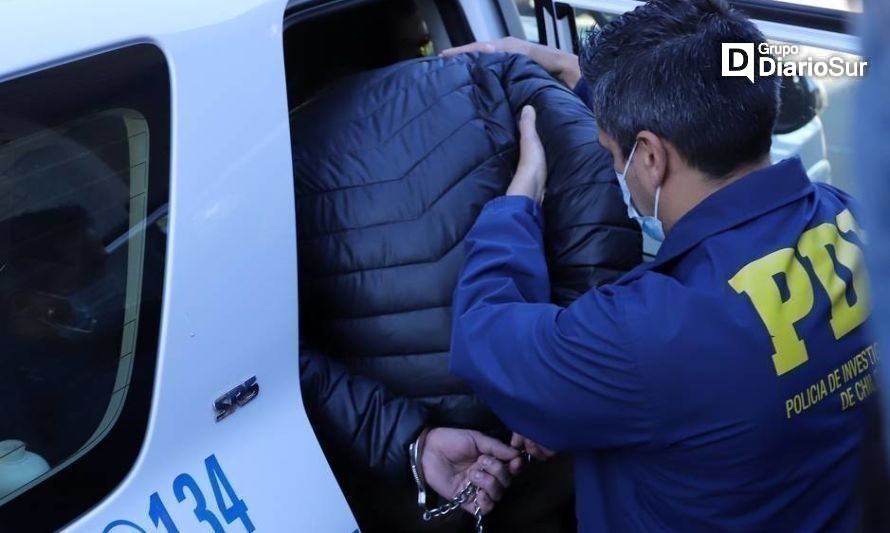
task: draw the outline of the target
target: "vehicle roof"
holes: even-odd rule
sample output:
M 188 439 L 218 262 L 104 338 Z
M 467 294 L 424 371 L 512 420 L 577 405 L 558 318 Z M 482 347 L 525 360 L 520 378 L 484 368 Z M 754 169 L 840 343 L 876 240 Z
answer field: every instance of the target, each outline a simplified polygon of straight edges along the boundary
M 189 30 L 225 22 L 271 4 L 279 5 L 283 16 L 288 0 L 85 0 L 0 0 L 0 81 L 23 74 L 51 63 L 58 63 L 60 58 L 76 58 L 98 51 L 137 42 L 179 41 L 189 38 Z M 307 1 L 293 0 L 290 4 L 301 4 Z

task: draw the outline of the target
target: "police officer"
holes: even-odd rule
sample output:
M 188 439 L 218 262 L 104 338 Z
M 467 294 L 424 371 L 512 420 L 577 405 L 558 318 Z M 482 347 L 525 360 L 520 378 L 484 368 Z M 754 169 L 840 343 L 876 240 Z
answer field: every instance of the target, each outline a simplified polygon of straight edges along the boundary
M 486 204 L 466 242 L 466 260 L 455 295 L 451 370 L 468 380 L 495 412 L 529 444 L 576 453 L 577 513 L 582 531 L 803 531 L 855 529 L 854 498 L 864 405 L 875 391 L 877 352 L 866 326 L 869 307 L 860 228 L 850 197 L 829 185 L 811 183 L 799 158 L 770 164 L 771 133 L 777 116 L 779 82 L 775 77 L 721 78 L 721 43 L 764 43 L 755 25 L 720 0 L 654 0 L 616 19 L 588 39 L 578 73 L 560 76 L 579 83 L 601 126 L 599 142 L 611 152 L 628 211 L 650 237 L 663 242 L 656 257 L 609 286 L 592 290 L 566 309 L 550 304 L 540 208 L 546 181 L 545 154 L 535 131 L 533 108 L 522 111 L 520 164 L 507 194 Z M 472 45 L 477 50 L 506 49 L 510 41 Z

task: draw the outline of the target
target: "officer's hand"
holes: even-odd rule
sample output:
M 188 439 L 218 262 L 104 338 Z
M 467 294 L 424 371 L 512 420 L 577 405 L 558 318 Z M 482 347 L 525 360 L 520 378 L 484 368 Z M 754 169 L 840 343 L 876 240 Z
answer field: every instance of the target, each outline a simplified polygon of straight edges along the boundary
M 516 449 L 476 431 L 452 428 L 434 428 L 428 432 L 422 445 L 421 463 L 427 484 L 445 499 L 450 500 L 470 481 L 479 488 L 478 501 L 484 514 L 492 510 L 496 502 L 500 500 L 504 490 L 511 483 L 511 477 L 506 464 L 520 455 Z M 471 498 L 462 508 L 469 513 L 475 512 L 473 502 Z
M 534 458 L 540 460 L 546 460 L 554 456 L 555 452 L 546 448 L 527 438 L 517 433 L 513 433 L 510 443 L 512 447 L 529 453 Z
M 505 52 L 525 55 L 537 63 L 549 73 L 558 79 L 570 88 L 574 88 L 580 79 L 580 68 L 577 56 L 545 46 L 513 37 L 506 37 L 497 40 L 489 41 L 482 41 L 444 50 L 440 55 L 448 57 L 463 53 L 476 52 L 488 53 Z
M 539 203 L 543 200 L 545 186 L 547 179 L 546 157 L 544 149 L 536 130 L 536 112 L 532 106 L 525 106 L 522 111 L 519 126 L 521 138 L 520 143 L 520 155 L 516 173 L 506 192 L 507 195 L 524 195 Z

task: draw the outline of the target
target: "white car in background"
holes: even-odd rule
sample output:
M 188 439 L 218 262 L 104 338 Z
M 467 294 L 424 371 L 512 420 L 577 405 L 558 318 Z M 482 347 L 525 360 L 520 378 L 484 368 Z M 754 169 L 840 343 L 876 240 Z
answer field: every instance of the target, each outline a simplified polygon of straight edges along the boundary
M 5 403 L 0 419 L 0 531 L 176 532 L 181 531 L 280 531 L 353 532 L 358 528 L 303 411 L 299 378 L 297 256 L 284 35 L 309 17 L 334 16 L 364 0 L 128 0 L 3 0 L 0 4 L 0 290 L 0 390 Z M 849 142 L 845 132 L 850 83 L 827 88 L 829 105 L 776 138 L 776 156 L 802 155 L 815 179 L 826 180 L 849 174 Z M 527 0 L 415 0 L 428 26 L 435 49 L 508 35 L 526 38 L 519 10 Z M 769 38 L 854 55 L 859 41 L 843 32 L 842 13 L 792 7 L 767 0 L 744 0 Z M 638 5 L 632 0 L 539 1 L 535 26 L 562 48 L 571 48 L 576 16 L 610 17 Z

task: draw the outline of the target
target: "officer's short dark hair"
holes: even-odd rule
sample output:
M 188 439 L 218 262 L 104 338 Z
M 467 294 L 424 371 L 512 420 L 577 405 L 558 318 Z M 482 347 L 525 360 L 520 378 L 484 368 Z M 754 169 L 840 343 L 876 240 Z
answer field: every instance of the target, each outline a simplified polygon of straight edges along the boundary
M 753 85 L 747 77 L 721 77 L 721 43 L 763 43 L 766 39 L 750 20 L 728 6 L 724 0 L 652 0 L 586 36 L 580 62 L 583 76 L 589 86 L 592 107 L 601 129 L 617 141 L 624 155 L 628 157 L 639 131 L 649 130 L 672 143 L 690 165 L 713 177 L 724 177 L 742 164 L 757 161 L 770 152 L 772 133 L 778 112 L 779 82 L 777 77 L 758 77 Z

